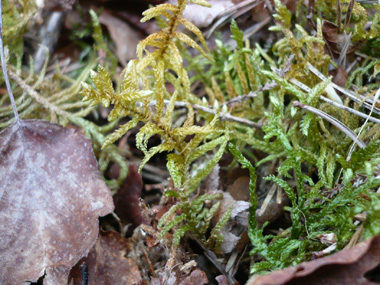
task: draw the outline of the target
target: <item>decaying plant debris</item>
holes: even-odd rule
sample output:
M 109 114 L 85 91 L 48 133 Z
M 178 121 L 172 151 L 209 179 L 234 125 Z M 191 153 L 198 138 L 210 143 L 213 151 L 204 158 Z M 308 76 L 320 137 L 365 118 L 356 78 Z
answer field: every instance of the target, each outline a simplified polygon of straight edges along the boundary
M 300 277 L 290 269 L 262 278 L 257 276 L 317 259 L 307 266 L 330 264 L 332 260 L 325 257 L 341 250 L 340 256 L 345 256 L 345 249 L 380 234 L 379 187 L 380 110 L 378 102 L 380 94 L 380 4 L 375 1 L 326 0 L 320 1 L 266 1 L 256 0 L 219 2 L 202 0 L 147 1 L 154 5 L 143 12 L 142 24 L 136 21 L 140 12 L 115 1 L 98 2 L 90 8 L 84 0 L 76 4 L 57 1 L 72 12 L 61 12 L 66 21 L 63 28 L 69 31 L 78 51 L 58 60 L 60 45 L 70 42 L 62 39 L 46 59 L 40 74 L 35 74 L 34 60 L 26 61 L 34 29 L 44 21 L 44 8 L 27 0 L 4 2 L 4 40 L 8 54 L 8 67 L 20 119 L 39 118 L 74 128 L 91 139 L 101 173 L 114 197 L 115 213 L 102 218 L 100 224 L 103 229 L 91 252 L 72 269 L 68 282 L 78 284 L 88 277 L 89 284 L 95 284 L 100 271 L 119 284 L 232 284 L 258 280 L 275 284 L 285 284 Z M 114 23 L 124 23 L 133 38 L 142 37 L 136 48 L 136 58 L 130 60 L 130 45 L 127 55 Z M 9 99 L 4 90 L 0 99 L 0 128 L 6 128 L 14 122 Z M 365 273 L 376 265 L 371 258 L 372 265 L 359 267 L 351 276 L 370 279 Z M 212 23 L 195 14 L 209 6 Z M 0 216 L 9 205 L 6 199 L 0 197 Z M 5 147 L 15 147 L 6 137 L 7 129 L 1 133 Z M 0 177 L 11 177 L 3 166 Z M 204 34 L 194 23 L 205 28 Z M 12 220 L 6 227 L 14 228 Z M 362 247 L 364 256 L 369 249 Z M 22 14 L 22 20 L 15 21 Z

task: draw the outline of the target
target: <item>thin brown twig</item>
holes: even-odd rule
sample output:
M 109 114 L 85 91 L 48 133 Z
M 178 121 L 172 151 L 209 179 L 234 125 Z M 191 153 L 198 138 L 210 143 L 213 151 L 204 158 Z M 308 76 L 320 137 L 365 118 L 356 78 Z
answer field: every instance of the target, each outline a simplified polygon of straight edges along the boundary
M 241 95 L 236 97 L 225 103 L 225 105 L 229 106 L 243 102 L 244 100 L 248 100 L 248 99 L 257 97 L 257 93 L 261 91 L 262 89 L 262 88 L 254 92 L 252 91 L 250 92 L 246 95 Z
M 50 101 L 39 94 L 20 77 L 14 72 L 10 70 L 9 71 L 9 76 L 31 97 L 40 104 L 51 111 L 55 113 L 64 117 L 69 117 L 72 115 L 71 114 L 67 112 L 62 110 L 55 105 L 50 102 L 48 102 Z
M 146 250 L 145 249 L 144 247 L 143 249 L 143 253 L 144 257 L 146 260 L 149 268 L 151 272 L 153 277 L 156 278 L 157 276 L 153 266 L 150 260 Z

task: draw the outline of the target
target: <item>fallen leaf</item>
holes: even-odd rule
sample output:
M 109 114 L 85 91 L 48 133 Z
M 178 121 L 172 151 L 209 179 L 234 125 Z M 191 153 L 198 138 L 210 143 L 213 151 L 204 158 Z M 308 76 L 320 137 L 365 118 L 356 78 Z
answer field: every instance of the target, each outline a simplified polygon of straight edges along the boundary
M 333 76 L 333 80 L 332 81 L 336 84 L 342 87 L 345 87 L 345 85 L 348 79 L 348 75 L 345 69 L 341 66 L 337 67 L 339 68 L 333 70 L 329 72 L 330 73 L 328 74 Z
M 263 276 L 256 276 L 248 282 L 248 285 L 274 284 L 278 285 L 285 284 L 306 284 L 310 285 L 323 283 L 324 285 L 347 284 L 379 284 L 374 282 L 370 282 L 364 275 L 378 266 L 380 262 L 380 236 L 376 236 L 366 241 L 362 242 L 351 248 L 343 250 L 333 255 L 307 262 L 302 263 L 294 267 L 290 267 L 283 270 L 279 270 Z
M 125 225 L 132 224 L 132 226 L 128 228 L 128 232 L 132 233 L 133 230 L 138 226 L 143 223 L 147 223 L 147 221 L 143 218 L 141 209 L 139 205 L 139 199 L 141 195 L 143 184 L 141 176 L 138 172 L 138 167 L 135 165 L 130 165 L 127 178 L 124 181 L 121 187 L 117 193 L 114 197 L 115 208 L 115 212 L 121 220 Z
M 209 175 L 206 177 L 201 186 L 201 190 L 202 190 L 205 192 L 213 191 L 219 189 L 220 179 L 219 173 L 220 171 L 220 167 L 217 163 Z
M 216 277 L 215 278 L 218 283 L 218 285 L 229 285 L 228 282 L 227 277 L 224 275 L 220 275 Z
M 334 24 L 330 22 L 325 20 L 324 22 L 323 20 L 322 32 L 326 43 L 334 54 L 335 56 L 339 56 L 342 53 L 343 49 L 342 47 L 344 46 L 346 41 L 348 40 L 348 47 L 346 51 L 345 52 L 347 56 L 351 56 L 359 46 L 356 42 L 355 46 L 348 37 L 347 35 L 341 34 L 339 32 L 339 28 Z
M 237 201 L 227 192 L 218 191 L 214 191 L 215 193 L 218 192 L 223 193 L 223 198 L 220 205 L 219 210 L 213 219 L 213 223 L 216 224 L 230 208 L 232 208 L 230 220 L 222 229 L 221 232 L 223 235 L 223 241 L 221 245 L 221 249 L 223 253 L 227 254 L 232 252 L 235 248 L 241 237 L 241 235 L 248 226 L 248 211 L 251 203 L 244 201 Z
M 128 60 L 136 58 L 136 47 L 141 39 L 139 35 L 128 24 L 114 16 L 106 11 L 104 11 L 99 18 L 100 23 L 106 26 L 110 34 L 110 35 L 116 46 L 116 55 L 121 63 L 126 67 Z
M 249 199 L 249 183 L 250 179 L 249 176 L 241 176 L 234 181 L 234 183 L 228 186 L 227 190 L 235 200 L 239 200 L 248 201 Z
M 158 276 L 159 277 L 151 278 L 151 284 L 154 285 L 163 285 L 161 284 L 170 285 L 175 285 L 177 281 L 176 274 L 176 272 L 170 272 L 168 275 L 167 272 L 160 272 L 159 271 Z
M 112 198 L 110 192 L 99 175 L 97 162 L 92 151 L 91 143 L 81 134 L 72 129 L 64 128 L 56 124 L 38 120 L 26 120 L 12 125 L 0 133 L 0 284 L 20 284 L 27 281 L 35 282 L 46 272 L 44 284 L 67 284 L 67 278 L 70 270 L 81 258 L 87 254 L 95 242 L 98 234 L 98 217 L 112 212 L 113 208 Z
M 213 6 L 211 8 L 205 7 L 190 3 L 186 7 L 184 11 L 183 16 L 199 28 L 208 27 L 214 20 L 220 14 L 226 10 L 234 5 L 231 0 L 209 0 L 209 4 Z M 175 3 L 175 1 L 171 0 L 168 3 Z
M 205 272 L 201 270 L 197 269 L 193 271 L 192 271 L 190 275 L 191 276 L 186 277 L 181 283 L 180 281 L 180 285 L 191 285 L 195 284 L 200 285 L 206 284 L 208 283 L 208 279 Z
M 129 250 L 128 241 L 117 232 L 113 231 L 100 231 L 98 239 L 87 257 L 82 259 L 73 269 L 70 274 L 69 281 L 71 285 L 82 285 L 81 266 L 83 262 L 87 265 L 88 271 L 88 285 L 97 284 L 140 284 L 142 280 L 141 274 L 137 264 L 133 259 L 125 257 Z
M 228 192 L 218 191 L 220 190 L 216 191 L 213 191 L 213 193 L 221 193 L 223 194 L 223 198 L 220 205 L 219 210 L 216 214 L 215 218 L 213 220 L 214 224 L 215 223 L 221 219 L 226 212 L 232 207 L 231 218 L 236 220 L 241 224 L 244 226 L 248 226 L 248 210 L 250 206 L 250 202 L 235 200 Z
M 238 236 L 233 233 L 232 232 L 232 225 L 227 225 L 221 230 L 221 234 L 223 235 L 223 241 L 221 245 L 221 250 L 224 254 L 228 254 L 232 252 L 236 247 L 236 246 L 240 239 L 240 236 Z

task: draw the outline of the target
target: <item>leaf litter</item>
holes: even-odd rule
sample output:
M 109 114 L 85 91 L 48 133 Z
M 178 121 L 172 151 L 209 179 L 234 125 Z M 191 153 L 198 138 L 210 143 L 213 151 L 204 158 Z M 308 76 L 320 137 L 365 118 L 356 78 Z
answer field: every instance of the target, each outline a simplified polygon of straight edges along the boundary
M 130 247 L 128 241 L 117 232 L 113 231 L 108 231 L 106 232 L 101 230 L 97 241 L 89 253 L 87 257 L 83 258 L 71 271 L 69 279 L 69 284 L 74 285 L 81 285 L 83 281 L 82 272 L 81 268 L 87 267 L 88 272 L 88 284 L 129 284 L 133 285 L 137 284 L 141 284 L 142 278 L 136 261 L 130 258 L 126 257 Z
M 376 275 L 376 270 L 372 276 L 371 273 L 380 264 L 380 236 L 376 236 L 358 244 L 350 249 L 346 249 L 329 256 L 311 261 L 302 263 L 296 266 L 286 268 L 282 270 L 276 271 L 266 275 L 253 277 L 247 284 L 250 285 L 267 285 L 274 284 L 278 285 L 285 284 L 321 284 L 323 279 L 323 284 L 329 285 L 338 284 L 379 284 L 371 281 L 379 281 L 371 279 Z
M 88 257 L 86 266 L 88 266 L 89 276 L 97 276 L 97 270 L 101 270 L 111 264 L 105 265 L 112 254 L 115 256 L 115 260 L 122 262 L 129 258 L 125 256 L 127 251 L 129 251 L 129 246 L 132 245 L 136 248 L 131 249 L 129 256 L 134 256 L 140 268 L 136 268 L 136 272 L 141 272 L 145 283 L 147 279 L 158 284 L 166 283 L 167 284 L 175 284 L 182 283 L 188 280 L 190 284 L 206 282 L 214 279 L 215 275 L 210 278 L 202 278 L 206 275 L 203 273 L 209 273 L 210 266 L 206 266 L 207 270 L 203 271 L 199 270 L 197 264 L 194 260 L 198 257 L 194 255 L 205 256 L 204 252 L 214 253 L 208 249 L 204 248 L 202 253 L 194 253 L 192 250 L 192 246 L 187 242 L 193 238 L 189 235 L 184 236 L 183 243 L 181 243 L 177 253 L 174 253 L 168 249 L 172 247 L 173 234 L 175 230 L 166 233 L 164 239 L 160 241 L 159 236 L 159 231 L 157 227 L 158 219 L 166 213 L 170 207 L 174 205 L 176 199 L 172 198 L 167 199 L 163 198 L 161 202 L 150 209 L 150 205 L 148 199 L 144 200 L 149 204 L 147 207 L 143 202 L 143 211 L 147 212 L 143 215 L 151 219 L 149 225 L 142 225 L 136 228 L 132 238 L 128 240 L 130 243 L 126 245 L 124 238 L 119 237 L 111 232 L 101 233 L 97 242 L 91 251 Z M 222 252 L 226 254 L 222 257 L 221 255 L 215 255 L 209 260 L 213 259 L 217 265 L 221 267 L 220 273 L 224 274 L 217 277 L 216 280 L 221 284 L 230 284 L 235 283 L 225 276 L 233 277 L 235 274 L 230 272 L 236 272 L 233 270 L 228 270 L 227 268 L 232 266 L 231 264 L 240 264 L 240 257 L 244 257 L 244 252 L 250 246 L 246 246 L 248 241 L 246 224 L 247 222 L 247 211 L 249 203 L 246 202 L 249 198 L 248 188 L 249 180 L 247 176 L 241 175 L 236 179 L 235 183 L 228 183 L 230 187 L 223 187 L 219 186 L 219 178 L 217 174 L 212 178 L 210 174 L 207 181 L 202 185 L 195 195 L 196 198 L 199 194 L 206 193 L 220 189 L 229 191 L 232 197 L 225 195 L 221 198 L 219 208 L 216 212 L 216 215 L 221 219 L 226 216 L 230 215 L 231 221 L 225 224 L 220 231 L 224 237 L 224 243 L 227 243 L 228 248 L 223 248 L 223 242 L 222 245 Z M 286 251 L 292 250 L 292 248 L 296 249 L 301 252 L 303 250 L 299 245 L 302 241 L 309 238 L 308 227 L 310 230 L 311 223 L 307 220 L 310 216 L 307 212 L 299 210 L 295 205 L 297 205 L 296 200 L 294 200 L 290 203 L 289 197 L 284 193 L 283 189 L 271 181 L 267 181 L 263 188 L 257 191 L 267 189 L 271 190 L 267 193 L 258 193 L 258 205 L 257 209 L 251 209 L 250 213 L 251 217 L 256 215 L 257 231 L 264 225 L 262 230 L 265 231 L 265 240 L 263 244 L 274 244 L 278 241 L 288 239 L 289 233 L 288 229 L 283 230 L 284 226 L 286 229 L 287 224 L 280 221 L 280 226 L 277 225 L 273 227 L 272 225 L 266 227 L 266 224 L 274 222 L 275 223 L 279 223 L 275 221 L 281 216 L 286 218 L 297 220 L 294 224 L 298 227 L 300 223 L 305 225 L 307 235 L 297 235 L 296 231 L 292 232 L 291 242 L 294 242 L 295 246 L 293 247 L 288 247 L 284 246 L 285 242 L 275 250 L 279 250 L 280 254 L 278 257 L 273 258 L 274 263 L 285 255 L 285 259 L 291 259 L 293 255 L 286 256 Z M 120 207 L 123 208 L 127 207 L 128 201 L 132 201 L 137 204 L 138 199 L 140 195 L 144 196 L 146 188 L 142 190 L 143 186 L 141 179 L 138 175 L 131 174 L 131 168 L 130 170 L 131 177 L 135 177 L 137 181 L 129 182 L 128 179 L 124 181 L 124 185 L 120 188 L 115 197 L 116 198 L 118 194 L 121 201 L 123 200 Z M 336 249 L 336 243 L 337 241 L 336 237 L 332 238 L 329 236 L 334 235 L 328 231 L 323 230 L 313 238 L 322 244 L 323 245 L 318 247 L 313 251 L 309 252 L 311 256 L 307 256 L 306 259 L 311 258 L 311 259 L 320 257 L 331 253 Z M 261 15 L 268 20 L 256 20 L 263 22 L 257 27 L 253 27 L 255 32 L 270 22 L 269 12 L 275 13 L 268 1 L 265 1 L 266 8 L 263 1 L 247 0 L 249 1 L 240 1 L 242 3 L 239 4 L 259 4 L 262 6 L 262 10 L 255 9 L 257 15 Z M 357 46 L 351 45 L 347 38 L 339 37 L 345 41 L 343 41 L 336 38 L 337 35 L 341 36 L 346 34 L 339 29 L 333 28 L 336 30 L 331 35 L 331 39 L 326 33 L 325 26 L 322 25 L 322 32 L 324 35 L 324 39 L 325 43 L 333 47 L 334 45 L 338 47 L 343 43 L 348 43 L 348 45 L 344 44 L 343 47 L 352 47 L 357 48 Z M 348 56 L 351 51 L 348 49 L 340 49 L 335 51 L 336 60 L 339 56 L 339 65 L 342 63 L 344 67 L 345 65 L 344 61 L 346 58 L 347 53 L 347 61 L 353 61 Z M 300 275 L 295 274 L 289 282 L 297 282 L 303 278 L 308 278 L 314 274 L 318 277 L 320 272 L 320 268 L 325 269 L 324 265 L 318 268 L 310 262 L 310 265 L 315 267 L 317 274 L 312 272 L 308 273 L 304 277 L 300 277 Z M 266 253 L 262 250 L 254 254 L 250 261 L 247 257 L 243 258 L 242 264 L 253 263 L 260 263 L 262 258 L 259 254 Z M 116 36 L 112 32 L 112 25 L 109 25 L 102 23 L 106 25 L 111 37 L 116 45 L 116 54 L 123 45 L 119 43 L 119 49 L 118 46 L 117 40 L 125 40 L 121 37 Z M 304 197 L 302 192 L 296 188 L 294 181 L 286 178 L 286 182 L 290 185 L 292 191 L 288 191 L 289 194 L 295 192 L 299 200 Z M 339 66 L 346 73 L 346 78 L 343 78 L 343 83 L 340 84 L 333 79 L 335 83 L 342 87 L 341 90 L 350 90 L 343 88 L 346 82 L 350 83 L 354 77 L 350 76 L 351 79 L 347 78 L 347 73 L 350 75 L 349 71 L 343 67 Z M 210 25 L 209 19 L 205 18 L 203 13 L 199 13 L 198 8 L 192 11 L 195 16 L 199 16 L 206 26 Z M 137 218 L 135 223 L 132 223 L 134 228 L 139 225 L 138 220 L 142 218 L 141 212 L 136 206 L 130 211 L 138 213 Z M 283 4 L 287 4 L 289 10 L 294 13 L 296 1 L 282 1 Z M 128 215 L 128 210 L 124 219 L 121 214 L 116 210 L 116 212 L 120 217 L 123 223 L 126 224 L 130 223 L 132 219 Z M 207 210 L 216 204 L 214 200 L 206 200 L 204 210 Z M 112 274 L 109 272 L 114 272 L 115 276 L 114 283 L 123 283 L 116 278 L 120 277 L 110 266 L 107 269 L 108 274 Z M 235 18 L 235 11 L 231 11 L 231 16 L 215 13 L 214 17 L 217 19 L 226 16 Z M 265 52 L 269 51 L 266 46 L 264 51 L 258 47 L 257 50 L 264 59 L 268 57 Z M 243 35 L 245 40 L 249 34 L 248 29 L 241 35 L 240 44 L 244 48 Z M 322 264 L 326 264 L 327 269 L 329 269 L 329 259 L 319 258 L 318 261 Z M 238 5 L 232 7 L 233 10 L 237 10 L 236 13 L 240 15 L 248 11 L 249 9 L 242 13 L 243 10 L 236 7 L 242 7 Z M 356 279 L 368 284 L 368 281 L 360 277 L 369 270 L 365 269 L 362 273 L 358 273 L 359 279 Z M 262 171 L 262 167 L 256 170 L 262 172 L 259 178 L 259 183 L 261 178 L 272 172 Z M 172 217 L 169 218 L 168 221 L 173 220 L 174 217 L 181 214 L 181 210 L 178 209 L 177 211 L 172 213 Z M 99 267 L 92 267 L 90 263 L 94 260 L 103 260 L 99 263 Z M 310 2 L 303 5 L 313 9 L 314 1 L 308 1 Z M 337 187 L 329 191 L 336 194 L 339 192 L 343 192 Z M 367 248 L 361 248 L 360 252 L 366 256 L 368 255 Z M 295 211 L 289 214 L 291 207 L 282 207 L 290 205 L 300 212 Z M 135 190 L 132 196 L 128 188 L 128 185 L 135 189 Z M 273 270 L 270 266 L 266 266 L 262 261 L 263 269 Z M 357 272 L 354 272 L 359 266 L 352 270 L 352 278 L 355 278 Z M 370 197 L 365 193 L 363 193 L 363 199 L 369 199 L 374 197 Z M 367 215 L 367 211 L 358 209 L 360 214 Z M 315 48 L 311 51 L 317 52 L 317 46 L 313 44 L 310 46 Z M 243 243 L 244 251 L 238 249 L 240 244 Z M 218 221 L 214 220 L 210 223 L 215 227 Z M 281 75 L 281 78 L 286 77 L 289 70 Z M 277 171 L 276 163 L 272 165 L 274 171 Z M 274 284 L 280 284 L 281 279 L 277 279 Z M 342 275 L 334 273 L 336 278 L 340 278 Z M 124 64 L 122 59 L 119 55 L 119 63 Z M 259 244 L 252 242 L 254 247 L 260 246 Z M 116 15 L 121 16 L 117 13 L 110 13 L 107 15 Z M 321 278 L 323 278 L 324 271 L 329 271 L 327 270 L 322 270 Z M 370 1 L 357 1 L 357 3 L 368 2 L 372 2 Z M 154 176 L 160 176 L 159 173 L 154 172 Z M 352 205 L 349 204 L 344 206 L 346 209 Z M 269 41 L 266 41 L 266 43 L 271 43 L 270 40 L 274 40 L 269 37 Z M 296 78 L 291 78 L 289 81 L 296 81 Z M 279 6 L 280 1 L 275 1 L 277 6 Z M 245 19 L 240 19 L 239 26 L 243 21 Z M 80 277 L 78 277 L 77 282 L 81 283 Z M 111 243 L 115 247 L 115 251 L 111 247 Z M 286 127 L 290 127 L 291 126 L 284 122 Z M 296 215 L 301 216 L 301 219 L 297 219 Z M 268 234 L 277 234 L 277 236 L 266 235 Z M 103 172 L 107 167 L 101 167 Z M 174 186 L 168 183 L 171 188 L 174 189 Z M 350 254 L 346 252 L 344 256 L 346 257 Z M 305 8 L 298 4 L 298 8 Z M 275 194 L 277 190 L 277 199 L 275 199 Z M 371 218 L 371 212 L 369 212 L 368 217 Z M 332 246 L 335 246 L 334 250 L 330 250 Z M 130 264 L 131 268 L 135 268 L 133 264 Z M 291 10 L 289 4 L 294 6 Z M 247 15 L 240 17 L 246 19 Z M 275 100 L 270 104 L 274 106 Z M 323 250 L 324 245 L 329 246 Z M 236 256 L 243 252 L 239 258 Z M 203 270 L 205 269 L 201 267 L 201 261 L 199 267 Z M 349 270 L 351 269 L 350 265 L 346 268 Z M 221 2 L 232 2 L 232 1 L 218 1 Z M 231 214 L 228 210 L 232 207 Z M 350 283 L 350 278 L 345 281 Z M 91 259 L 93 254 L 95 255 L 94 259 Z M 241 92 L 234 92 L 237 94 L 241 94 Z M 228 260 L 227 265 L 223 264 Z M 352 121 L 350 127 L 353 128 Z M 324 163 L 319 161 L 319 165 Z M 156 195 L 161 197 L 161 193 Z M 313 201 L 311 198 L 307 202 Z M 273 247 L 268 249 L 273 251 Z M 231 256 L 228 254 L 232 250 Z M 324 81 L 329 80 L 320 78 Z M 357 85 L 361 86 L 360 81 Z M 238 244 L 235 244 L 239 238 Z M 226 270 L 224 271 L 224 266 L 226 266 Z M 271 141 L 272 145 L 276 144 Z M 215 173 L 219 172 L 218 168 Z M 325 1 L 317 1 L 320 3 Z M 355 3 L 355 1 L 351 1 L 351 3 Z M 253 13 L 251 17 L 255 17 Z M 219 20 L 215 22 L 221 23 Z M 278 50 L 286 50 L 282 48 Z M 313 117 L 309 115 L 309 119 Z M 280 119 L 279 123 L 283 123 Z M 107 172 L 105 172 L 105 176 L 107 176 Z M 133 182 L 136 184 L 134 188 Z M 219 2 L 217 1 L 209 1 L 212 2 Z M 239 1 L 234 1 L 235 4 Z M 118 29 L 118 26 L 113 28 Z M 245 52 L 249 51 L 246 48 Z M 331 112 L 326 112 L 330 115 Z M 352 178 L 352 180 L 357 179 L 357 178 Z M 110 84 L 116 83 L 114 81 Z M 306 191 L 311 190 L 307 188 Z M 126 197 L 129 195 L 133 197 Z M 346 251 L 343 249 L 342 253 Z M 368 268 L 375 264 L 375 262 Z M 227 271 L 228 275 L 224 273 Z M 372 260 L 375 261 L 376 257 Z M 289 60 L 290 63 L 293 60 Z M 353 64 L 350 68 L 353 68 Z M 375 72 L 373 76 L 376 76 Z M 282 173 L 286 174 L 286 171 Z M 334 198 L 332 195 L 330 198 Z M 363 222 L 365 218 L 361 220 Z M 312 237 L 311 241 L 314 241 Z M 246 241 L 242 240 L 246 238 Z M 342 243 L 340 239 L 338 241 Z M 124 271 L 128 273 L 128 270 Z M 193 1 L 196 2 L 201 0 Z M 312 103 L 313 108 L 315 107 Z M 358 213 L 355 217 L 359 215 Z M 295 84 L 297 86 L 294 82 L 291 83 Z M 299 77 L 295 76 L 299 79 Z M 281 114 L 285 112 L 281 112 Z M 145 178 L 144 182 L 146 182 Z
M 28 281 L 35 282 L 46 273 L 45 284 L 62 284 L 67 283 L 67 277 L 70 270 L 82 257 L 86 255 L 96 240 L 98 233 L 98 217 L 103 216 L 113 211 L 113 204 L 111 195 L 105 183 L 99 174 L 97 161 L 93 153 L 91 143 L 81 134 L 72 129 L 66 128 L 45 121 L 35 120 L 26 120 L 14 124 L 0 133 L 0 214 L 0 250 L 1 254 L 0 269 L 0 284 L 18 284 Z

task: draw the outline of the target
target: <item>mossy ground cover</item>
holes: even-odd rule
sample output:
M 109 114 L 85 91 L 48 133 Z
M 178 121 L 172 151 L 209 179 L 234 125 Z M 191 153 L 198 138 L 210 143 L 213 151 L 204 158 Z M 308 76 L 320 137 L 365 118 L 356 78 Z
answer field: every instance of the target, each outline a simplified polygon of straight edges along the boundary
M 255 42 L 245 39 L 239 21 L 229 23 L 233 47 L 226 45 L 219 39 L 215 40 L 216 48 L 210 51 L 201 31 L 182 15 L 188 4 L 210 6 L 205 0 L 179 1 L 174 4 L 161 4 L 144 11 L 142 22 L 156 18 L 162 29 L 147 36 L 137 47 L 137 58 L 131 61 L 120 73 L 101 30 L 97 14 L 91 11 L 95 53 L 101 51 L 107 55 L 104 65 L 97 64 L 96 56 L 88 56 L 83 62 L 83 67 L 70 76 L 62 75 L 58 69 L 53 79 L 45 77 L 48 60 L 41 74 L 36 75 L 22 63 L 23 40 L 9 35 L 28 31 L 33 12 L 28 0 L 18 7 L 27 19 L 16 24 L 11 20 L 19 11 L 5 2 L 5 32 L 5 44 L 12 46 L 11 77 L 17 84 L 15 88 L 16 101 L 22 118 L 37 117 L 61 123 L 78 125 L 91 140 L 102 171 L 110 188 L 116 193 L 127 173 L 126 153 L 113 144 L 135 129 L 135 144 L 143 154 L 139 168 L 141 172 L 158 154 L 165 158 L 170 180 L 158 204 L 169 207 L 152 228 L 157 232 L 157 239 L 168 246 L 171 252 L 184 247 L 187 241 L 195 238 L 206 248 L 227 260 L 221 249 L 224 240 L 223 229 L 230 219 L 233 207 L 224 212 L 218 222 L 212 222 L 224 199 L 223 193 L 201 188 L 222 160 L 230 156 L 229 167 L 248 168 L 250 178 L 248 223 L 250 274 L 262 274 L 310 260 L 327 247 L 320 237 L 333 236 L 331 253 L 378 234 L 380 230 L 379 164 L 380 130 L 378 120 L 380 53 L 377 45 L 380 35 L 380 4 L 369 1 L 316 1 L 307 5 L 302 2 L 287 3 L 289 8 L 279 0 L 274 0 L 272 21 L 267 35 Z M 288 222 L 283 225 L 256 222 L 256 212 L 260 198 L 265 196 L 270 189 L 260 189 L 260 181 L 264 181 L 291 201 L 281 214 Z M 0 99 L 0 123 L 3 128 L 12 122 L 8 99 Z M 99 113 L 99 103 L 112 110 L 108 114 L 109 123 L 100 122 L 89 115 Z M 119 176 L 111 180 L 107 173 L 112 163 L 120 166 Z

